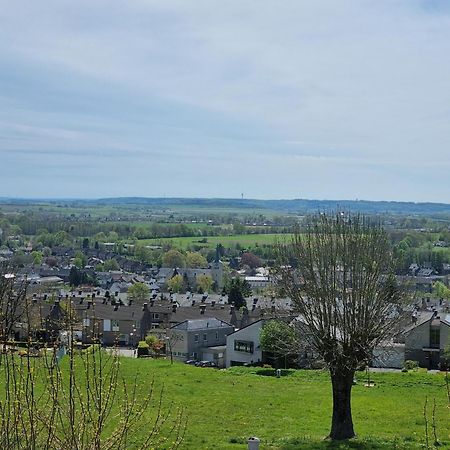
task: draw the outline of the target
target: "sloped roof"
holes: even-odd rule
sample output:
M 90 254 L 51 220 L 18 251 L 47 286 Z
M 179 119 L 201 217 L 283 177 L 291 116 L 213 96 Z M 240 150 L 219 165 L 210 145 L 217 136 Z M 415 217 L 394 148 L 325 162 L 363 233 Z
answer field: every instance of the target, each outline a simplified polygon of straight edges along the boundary
M 231 324 L 216 318 L 208 318 L 204 319 L 187 320 L 172 327 L 172 329 L 187 330 L 195 330 L 210 329 L 228 327 L 232 327 Z

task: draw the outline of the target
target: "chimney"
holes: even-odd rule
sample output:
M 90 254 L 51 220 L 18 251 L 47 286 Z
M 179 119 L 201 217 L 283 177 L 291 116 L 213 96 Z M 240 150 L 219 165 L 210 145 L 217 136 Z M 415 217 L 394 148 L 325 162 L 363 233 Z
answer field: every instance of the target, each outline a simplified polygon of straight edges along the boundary
M 96 296 L 96 294 L 94 293 L 92 293 L 92 298 L 95 298 Z
M 191 303 L 192 306 L 195 306 L 195 300 L 193 299 Z
M 151 300 L 150 301 L 150 306 L 153 307 L 155 302 L 153 299 Z
M 82 294 L 82 291 L 80 290 L 79 289 L 78 293 L 81 297 Z
M 211 302 L 211 306 L 214 307 L 216 303 L 214 300 L 212 301 Z
M 148 310 L 148 305 L 149 304 L 145 303 L 143 305 L 143 311 Z
M 133 300 L 134 299 L 130 299 L 128 305 L 131 306 L 132 306 Z
M 107 299 L 105 298 L 103 298 L 102 303 L 102 304 L 106 304 L 107 303 Z
M 258 298 L 253 298 L 253 303 L 255 306 L 258 302 Z
M 87 309 L 91 309 L 90 308 L 92 304 L 92 301 L 90 300 L 88 300 L 87 305 Z
M 119 293 L 118 291 L 115 291 L 115 296 L 117 297 Z
M 117 303 L 114 307 L 114 311 L 118 311 L 119 306 Z
M 203 315 L 204 315 L 206 309 L 206 305 L 200 305 L 200 314 Z
M 79 304 L 83 304 L 84 298 L 85 297 L 80 297 Z
M 172 313 L 176 313 L 177 309 L 177 305 L 178 304 L 174 303 L 172 305 Z

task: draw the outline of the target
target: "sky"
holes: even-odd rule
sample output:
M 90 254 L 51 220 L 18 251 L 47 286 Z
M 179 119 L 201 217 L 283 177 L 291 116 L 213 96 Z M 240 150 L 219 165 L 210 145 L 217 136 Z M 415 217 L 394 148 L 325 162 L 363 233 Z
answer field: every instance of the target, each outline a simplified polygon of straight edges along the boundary
M 128 0 L 0 0 L 0 197 L 93 198 L 125 196 L 166 197 L 285 198 L 429 201 L 450 203 L 450 1 L 444 0 Z

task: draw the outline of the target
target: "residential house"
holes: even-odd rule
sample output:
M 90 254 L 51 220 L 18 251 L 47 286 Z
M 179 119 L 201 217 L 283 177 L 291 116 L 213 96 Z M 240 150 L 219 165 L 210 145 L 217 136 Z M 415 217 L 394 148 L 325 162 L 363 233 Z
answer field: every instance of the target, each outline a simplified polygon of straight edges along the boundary
M 169 342 L 169 350 L 174 358 L 183 361 L 190 359 L 203 360 L 206 358 L 220 364 L 219 359 L 224 359 L 224 354 L 227 335 L 231 334 L 234 330 L 233 325 L 217 318 L 205 318 L 203 319 L 187 320 L 176 325 L 171 328 L 168 334 Z
M 429 312 L 425 311 L 420 313 L 418 316 L 413 318 L 413 323 L 406 329 L 404 334 L 405 352 L 405 360 L 411 360 L 418 361 L 420 366 L 430 369 L 438 369 L 446 346 L 449 342 L 450 324 L 450 315 L 446 315 L 440 316 L 438 312 Z
M 262 362 L 263 358 L 262 351 L 260 345 L 260 334 L 264 324 L 267 321 L 260 319 L 228 335 L 226 342 L 226 367 L 248 364 L 258 363 Z

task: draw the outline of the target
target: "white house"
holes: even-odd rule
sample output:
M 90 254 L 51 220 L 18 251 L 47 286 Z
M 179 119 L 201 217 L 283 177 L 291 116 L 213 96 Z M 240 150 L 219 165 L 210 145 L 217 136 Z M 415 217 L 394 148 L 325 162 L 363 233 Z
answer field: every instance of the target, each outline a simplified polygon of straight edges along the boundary
M 238 365 L 257 363 L 262 361 L 262 351 L 260 345 L 260 333 L 263 326 L 266 321 L 261 319 L 228 335 L 226 342 L 226 367 Z

